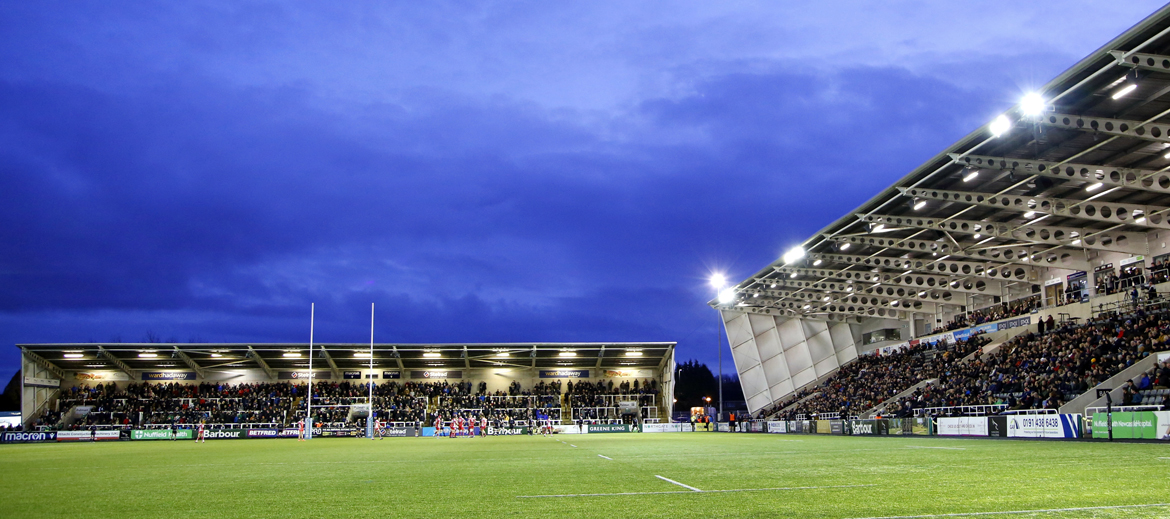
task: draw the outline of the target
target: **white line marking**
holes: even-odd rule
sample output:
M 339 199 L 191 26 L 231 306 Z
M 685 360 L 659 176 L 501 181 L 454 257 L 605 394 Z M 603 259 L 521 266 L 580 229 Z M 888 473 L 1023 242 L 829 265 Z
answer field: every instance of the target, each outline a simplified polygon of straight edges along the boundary
M 1035 513 L 1052 513 L 1072 511 L 1104 510 L 1109 509 L 1147 508 L 1152 507 L 1165 507 L 1170 506 L 1170 503 L 1160 503 L 1156 504 L 1121 505 L 1109 506 L 1085 507 L 1027 510 L 957 513 L 916 515 L 904 516 L 884 516 L 861 518 L 853 518 L 856 519 L 916 519 L 946 517 L 958 517 L 981 516 Z
M 570 444 L 571 447 L 575 448 L 578 446 Z
M 906 449 L 933 449 L 956 450 L 966 450 L 966 448 L 956 447 L 950 447 L 928 446 L 907 446 Z
M 1156 459 L 1169 460 L 1170 460 L 1170 457 L 1159 457 Z
M 673 480 L 659 475 L 655 475 L 655 477 L 668 482 L 691 490 L 695 492 L 702 492 L 702 490 Z
M 811 487 L 788 487 L 766 488 L 742 489 L 713 490 L 697 491 L 675 491 L 641 492 L 608 493 L 582 494 L 540 495 L 516 496 L 518 498 L 553 498 L 576 497 L 595 497 L 618 496 L 645 495 L 679 494 L 714 493 L 754 492 L 765 491 L 802 490 L 840 488 L 871 487 L 877 485 L 873 484 L 864 484 L 862 485 L 813 486 Z
M 613 459 L 606 456 L 598 454 L 598 456 L 605 459 L 613 461 L 611 460 Z

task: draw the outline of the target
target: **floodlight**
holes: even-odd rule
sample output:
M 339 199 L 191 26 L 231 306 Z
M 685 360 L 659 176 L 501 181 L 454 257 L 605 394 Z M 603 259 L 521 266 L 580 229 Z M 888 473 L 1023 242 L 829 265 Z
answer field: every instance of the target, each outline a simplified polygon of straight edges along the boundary
M 1021 101 L 1019 107 L 1021 111 L 1025 116 L 1032 117 L 1036 117 L 1042 114 L 1046 108 L 1046 102 L 1040 94 L 1035 92 L 1032 92 L 1025 95 Z
M 823 260 L 822 259 L 818 259 L 813 262 L 813 266 L 818 266 L 822 264 L 823 262 Z
M 282 354 L 282 356 L 288 358 L 298 358 L 302 356 L 302 354 L 298 352 L 286 352 Z
M 140 353 L 139 352 L 138 357 L 143 358 L 154 358 L 158 356 L 156 353 Z
M 920 210 L 926 206 L 926 200 L 915 197 L 913 201 L 912 209 L 916 211 Z
M 83 356 L 82 354 L 78 353 L 66 353 L 62 356 L 65 358 L 70 359 L 82 358 Z
M 571 351 L 562 351 L 558 353 L 558 356 L 563 357 L 576 357 L 578 353 Z
M 976 178 L 979 174 L 978 170 L 976 170 L 969 173 L 965 176 L 962 178 L 963 182 L 968 182 Z
M 801 246 L 797 246 L 792 248 L 785 252 L 782 258 L 785 264 L 790 264 L 799 260 L 805 256 L 805 251 Z
M 1023 217 L 1027 219 L 1031 219 L 1032 218 L 1036 215 L 1036 211 L 1029 211 L 1025 213 L 1024 213 Z
M 1102 183 L 1098 182 L 1086 187 L 1086 191 L 1091 192 L 1096 190 L 1102 187 L 1103 185 Z
M 353 355 L 354 358 L 370 358 L 371 356 L 372 355 L 368 352 L 354 352 Z
M 437 352 L 424 352 L 422 357 L 429 358 L 440 358 L 441 354 Z
M 1002 114 L 990 123 L 989 129 L 995 137 L 999 137 L 1006 133 L 1012 127 L 1012 123 L 1007 116 Z
M 713 273 L 710 277 L 709 281 L 711 285 L 717 289 L 720 289 L 726 286 L 727 281 L 725 276 L 721 273 Z
M 1119 99 L 1134 91 L 1138 86 L 1134 83 L 1130 83 L 1116 92 L 1111 96 L 1113 100 Z
M 719 292 L 718 296 L 718 300 L 720 304 L 727 304 L 731 302 L 735 299 L 735 292 L 734 288 L 727 288 Z
M 845 251 L 849 249 L 851 245 L 852 244 L 847 242 L 842 244 L 841 245 L 839 249 L 841 251 Z
M 632 351 L 627 351 L 625 352 L 625 356 L 630 357 L 640 357 L 644 355 L 642 351 L 638 350 L 634 350 Z

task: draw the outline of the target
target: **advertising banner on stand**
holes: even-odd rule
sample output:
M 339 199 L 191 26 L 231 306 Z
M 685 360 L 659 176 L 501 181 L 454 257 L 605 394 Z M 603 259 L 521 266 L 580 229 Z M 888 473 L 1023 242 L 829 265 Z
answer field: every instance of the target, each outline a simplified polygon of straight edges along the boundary
M 850 421 L 850 434 L 855 435 L 888 435 L 890 428 L 890 420 L 884 419 L 859 419 Z
M 938 432 L 937 434 L 941 436 L 988 436 L 988 421 L 987 417 L 950 417 L 937 419 Z
M 787 422 L 783 421 L 770 421 L 766 423 L 767 427 L 767 433 L 787 433 Z
M 830 420 L 830 434 L 839 435 L 845 434 L 844 427 L 842 420 Z
M 818 434 L 831 434 L 831 424 L 829 420 L 815 420 L 815 432 Z
M 247 438 L 275 438 L 279 437 L 279 430 L 275 429 L 248 429 L 246 435 Z
M 194 438 L 194 431 L 191 429 L 177 429 L 173 437 L 170 429 L 137 429 L 131 431 L 131 440 L 170 440 L 174 439 L 183 440 L 189 440 Z
M 1013 415 L 993 418 L 1004 418 L 1007 423 L 1007 437 L 1052 438 L 1081 438 L 1081 414 L 1051 414 L 1049 415 Z

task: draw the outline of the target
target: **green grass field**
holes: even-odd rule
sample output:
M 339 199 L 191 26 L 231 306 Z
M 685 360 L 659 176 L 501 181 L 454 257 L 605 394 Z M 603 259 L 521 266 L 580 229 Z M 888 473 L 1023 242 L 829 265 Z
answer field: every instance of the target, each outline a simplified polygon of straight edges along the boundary
M 688 434 L 607 434 L 461 439 L 405 438 L 378 440 L 320 438 L 307 443 L 283 439 L 194 442 L 136 442 L 6 445 L 0 447 L 0 517 L 352 517 L 373 518 L 388 517 L 809 517 L 848 518 L 1021 511 L 1170 503 L 1170 449 L 1170 445 L 884 437 L 692 433 Z M 1170 517 L 1170 504 L 1160 506 L 997 514 L 991 517 Z M 656 476 L 704 491 L 698 493 Z

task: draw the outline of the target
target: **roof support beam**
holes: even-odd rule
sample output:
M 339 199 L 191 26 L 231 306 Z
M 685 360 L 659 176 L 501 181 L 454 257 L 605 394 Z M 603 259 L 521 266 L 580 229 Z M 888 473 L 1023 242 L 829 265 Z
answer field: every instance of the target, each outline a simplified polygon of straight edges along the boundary
M 868 269 L 874 267 L 894 270 L 920 272 L 932 274 L 985 277 L 997 280 L 986 272 L 990 269 L 999 269 L 1007 265 L 1001 262 L 953 260 L 949 258 L 942 260 L 935 258 L 930 259 L 893 257 L 876 255 L 871 256 L 811 253 L 807 256 L 814 261 L 818 259 L 831 264 L 841 264 L 858 265 Z M 1026 267 L 1029 271 L 1029 277 L 1034 276 L 1032 267 Z
M 468 353 L 467 346 L 463 344 L 462 349 L 462 356 L 464 360 L 465 366 L 465 368 L 470 368 L 470 361 Z
M 1132 254 L 1146 254 L 1145 247 L 1135 239 L 1129 238 L 1136 233 L 1126 233 L 1113 230 L 1099 230 L 1065 226 L 1047 226 L 1028 223 L 1018 224 L 956 219 L 912 218 L 888 215 L 858 215 L 863 221 L 887 225 L 895 224 L 925 229 L 935 229 L 976 235 L 980 238 L 987 236 L 1020 241 L 1032 244 L 1120 252 Z M 1126 237 L 1119 242 L 1117 238 L 1121 236 Z
M 950 154 L 951 159 L 961 165 L 977 168 L 987 168 L 1065 180 L 1079 181 L 1089 184 L 1100 183 L 1107 186 L 1161 193 L 1170 193 L 1170 172 L 1155 170 L 1150 170 L 1093 165 L 975 155 L 962 156 L 958 154 Z
M 605 355 L 605 345 L 602 345 L 598 354 L 597 363 L 596 362 L 595 368 L 601 368 L 601 366 L 603 359 Z
M 1136 53 L 1130 54 L 1127 58 L 1125 51 L 1113 50 L 1108 52 L 1117 60 L 1116 65 L 1133 68 L 1156 71 L 1165 73 L 1170 72 L 1170 56 L 1156 54 L 1140 53 Z
M 206 379 L 206 371 L 176 345 L 174 345 L 174 351 L 185 364 L 190 368 L 195 371 L 199 378 Z
M 98 348 L 100 354 L 112 364 L 130 376 L 131 380 L 136 379 L 136 372 L 121 360 L 114 356 L 110 351 L 105 349 L 103 346 L 99 345 Z
M 915 289 L 962 292 L 980 294 L 999 291 L 999 284 L 990 285 L 982 280 L 971 281 L 968 276 L 958 276 L 923 274 L 906 274 L 878 273 L 866 271 L 846 271 L 844 276 L 838 271 L 789 267 L 773 267 L 775 271 L 781 274 L 801 274 L 820 279 L 830 278 L 852 280 L 862 288 L 866 284 L 875 284 L 908 287 Z
M 22 353 L 29 359 L 42 368 L 54 374 L 60 379 L 64 380 L 66 378 L 65 373 L 62 369 L 38 354 L 31 351 L 21 346 Z
M 401 359 L 401 355 L 398 350 L 396 345 L 392 345 L 393 356 L 397 364 L 401 377 L 405 378 L 405 370 L 404 365 Z
M 337 366 L 329 353 L 327 349 L 324 345 L 320 345 L 320 350 L 323 356 L 326 360 L 330 368 L 332 376 L 335 378 L 342 378 L 341 372 Z
M 1082 131 L 1091 133 L 1095 132 L 1156 142 L 1170 142 L 1170 124 L 1166 124 L 1129 120 L 1082 116 L 1058 113 L 1049 113 L 1041 116 L 1036 120 L 1041 124 L 1061 129 Z
M 249 357 L 255 361 L 264 371 L 270 380 L 277 380 L 277 375 L 268 365 L 259 354 L 250 344 L 247 347 Z M 310 378 L 312 375 L 310 372 Z
M 1027 268 L 1034 266 L 1058 268 L 1073 270 L 1091 270 L 1083 250 L 1054 247 L 1042 250 L 1034 249 L 1025 245 L 997 245 L 981 248 L 978 243 L 965 251 L 954 251 L 950 245 L 919 240 L 879 239 L 879 246 L 915 252 L 923 252 L 922 248 L 927 244 L 937 244 L 942 255 L 941 260 L 953 257 L 979 260 L 992 259 L 1006 262 L 1002 266 L 985 270 L 987 278 L 995 278 L 1007 281 L 1028 281 L 1030 275 L 1035 275 L 1035 271 Z M 830 237 L 832 241 L 847 241 L 857 239 L 853 237 Z M 1012 272 L 1007 277 L 1003 272 Z
M 904 196 L 931 199 L 963 204 L 990 207 L 1005 211 L 1030 212 L 1119 224 L 1125 224 L 1153 228 L 1170 229 L 1170 222 L 1166 218 L 1166 214 L 1170 209 L 1161 207 L 1133 204 L 1022 195 L 1001 195 L 964 191 L 956 191 L 898 187 Z
M 757 291 L 746 290 L 745 293 L 757 294 L 771 300 L 782 301 L 795 300 L 817 304 L 829 304 L 833 302 L 860 304 L 870 304 L 875 301 L 880 302 L 879 306 L 898 301 L 897 307 L 914 309 L 915 311 L 932 312 L 936 303 L 958 304 L 950 301 L 939 301 L 938 294 L 933 300 L 928 290 L 900 290 L 901 294 L 896 293 L 889 295 L 872 293 L 878 289 L 867 287 L 868 292 L 828 291 L 815 291 L 795 290 L 786 288 Z

